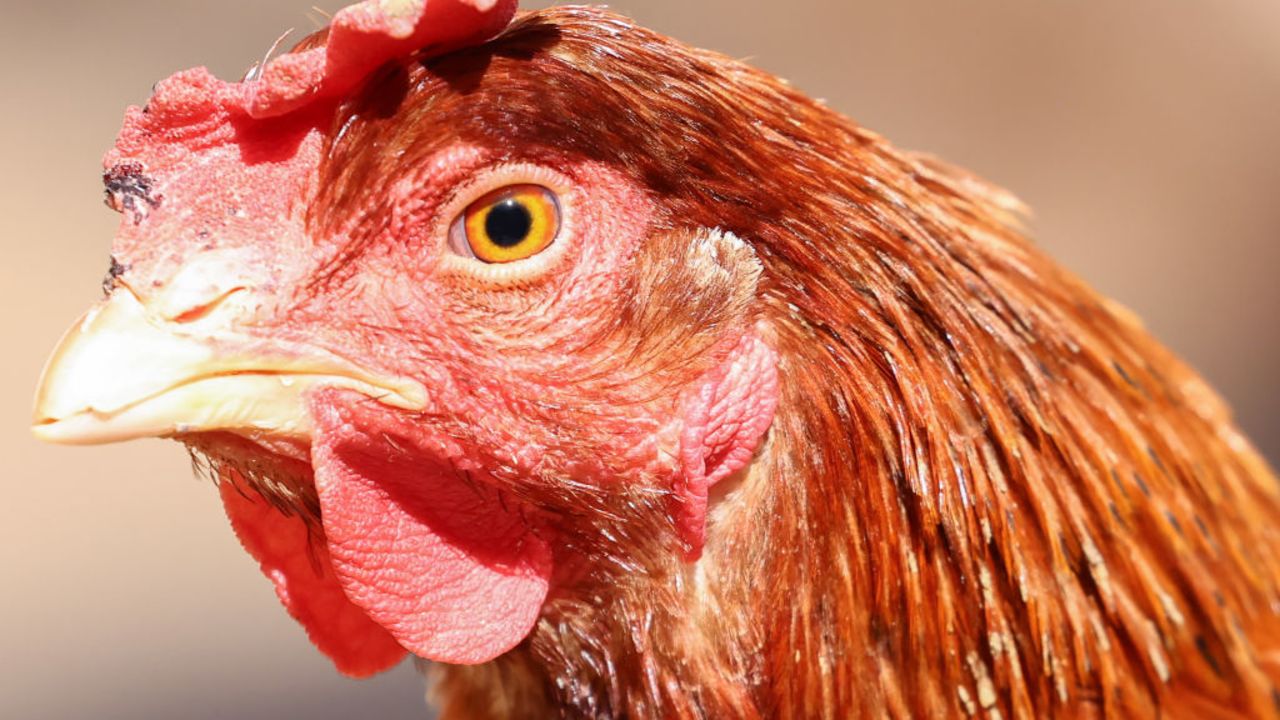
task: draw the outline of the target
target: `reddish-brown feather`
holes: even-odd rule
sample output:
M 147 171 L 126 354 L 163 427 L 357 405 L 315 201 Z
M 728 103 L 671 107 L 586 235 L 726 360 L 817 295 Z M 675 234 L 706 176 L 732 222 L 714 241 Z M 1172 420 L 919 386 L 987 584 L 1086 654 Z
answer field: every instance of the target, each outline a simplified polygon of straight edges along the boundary
M 906 153 L 758 70 L 717 55 L 688 48 L 603 11 L 565 8 L 524 15 L 488 45 L 380 73 L 341 113 L 311 224 L 320 233 L 350 220 L 344 208 L 374 207 L 385 176 L 454 142 L 478 143 L 515 159 L 587 158 L 613 164 L 650 191 L 664 213 L 639 264 L 673 251 L 662 239 L 719 227 L 748 241 L 764 268 L 750 315 L 765 320 L 781 353 L 782 399 L 771 434 L 752 467 L 713 512 L 706 555 L 696 570 L 672 552 L 660 505 L 601 506 L 569 540 L 606 558 L 552 595 L 533 635 L 515 651 L 485 666 L 438 671 L 444 717 L 780 718 L 911 717 L 1257 717 L 1277 715 L 1280 642 L 1277 480 L 1203 381 L 1148 335 L 1134 318 L 1051 261 L 1023 236 L 1016 200 L 934 160 Z M 638 296 L 635 317 L 661 315 L 674 339 L 668 363 L 684 361 L 701 338 L 677 332 L 702 313 L 690 278 Z

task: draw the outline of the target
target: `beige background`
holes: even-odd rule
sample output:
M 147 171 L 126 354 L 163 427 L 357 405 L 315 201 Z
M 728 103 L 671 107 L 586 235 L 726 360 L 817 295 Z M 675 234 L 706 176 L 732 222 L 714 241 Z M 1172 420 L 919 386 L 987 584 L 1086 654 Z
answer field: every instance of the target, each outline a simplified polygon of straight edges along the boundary
M 206 63 L 224 77 L 237 77 L 287 28 L 314 29 L 308 0 L 158 0 L 132 2 L 6 0 L 0 27 L 0 244 L 0 339 L 0 456 L 4 463 L 0 516 L 0 716 L 8 718 L 272 718 L 419 717 L 420 687 L 410 667 L 364 684 L 339 679 L 277 606 L 268 585 L 237 546 L 210 488 L 191 480 L 182 450 L 157 441 L 89 450 L 40 447 L 26 433 L 31 392 L 44 357 L 64 328 L 97 296 L 116 219 L 101 203 L 98 159 L 112 141 L 124 104 L 144 101 L 153 82 L 180 68 Z M 1280 405 L 1277 261 L 1280 253 L 1280 3 L 1257 0 L 1007 0 L 811 0 L 768 2 L 619 0 L 615 6 L 674 36 L 753 60 L 908 147 L 932 151 L 1013 189 L 1036 209 L 1035 234 L 1062 261 L 1138 311 L 1158 333 L 1211 379 L 1235 405 L 1242 423 L 1273 461 L 1280 456 Z

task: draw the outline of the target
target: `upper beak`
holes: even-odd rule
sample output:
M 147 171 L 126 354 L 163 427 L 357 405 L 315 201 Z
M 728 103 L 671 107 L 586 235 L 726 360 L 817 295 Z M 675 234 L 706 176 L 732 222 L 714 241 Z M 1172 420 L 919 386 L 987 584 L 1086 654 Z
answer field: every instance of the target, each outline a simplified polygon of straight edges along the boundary
M 144 437 L 171 436 L 197 432 L 224 431 L 305 440 L 311 433 L 303 396 L 314 387 L 333 387 L 355 390 L 393 407 L 420 411 L 427 403 L 426 389 L 414 380 L 377 374 L 329 352 L 314 347 L 255 339 L 229 331 L 219 323 L 179 322 L 150 311 L 132 292 L 122 286 L 107 300 L 89 312 L 65 334 L 45 368 L 36 397 L 33 432 L 41 440 L 70 444 L 98 444 Z

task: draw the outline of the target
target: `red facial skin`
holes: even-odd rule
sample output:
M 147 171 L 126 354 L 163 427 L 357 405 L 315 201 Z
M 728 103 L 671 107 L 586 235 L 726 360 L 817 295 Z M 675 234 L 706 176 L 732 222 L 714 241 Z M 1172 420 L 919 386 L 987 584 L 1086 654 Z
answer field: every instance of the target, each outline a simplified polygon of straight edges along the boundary
M 145 182 L 146 193 L 134 193 L 112 254 L 126 270 L 118 281 L 145 301 L 161 294 L 182 269 L 214 256 L 236 270 L 236 284 L 251 300 L 228 326 L 246 337 L 302 343 L 338 354 L 377 374 L 417 379 L 429 390 L 427 408 L 408 414 L 351 391 L 316 391 L 307 406 L 314 432 L 299 475 L 313 474 L 323 533 L 309 533 L 302 519 L 277 513 L 236 473 L 227 473 L 223 497 L 237 534 L 276 585 L 280 599 L 342 671 L 358 676 L 383 670 L 409 651 L 436 661 L 482 663 L 511 649 L 529 633 L 549 592 L 579 574 L 586 559 L 578 548 L 559 544 L 565 508 L 548 499 L 569 484 L 604 497 L 622 488 L 670 495 L 671 552 L 696 558 L 703 544 L 708 487 L 746 465 L 769 425 L 777 398 L 776 355 L 749 324 L 727 330 L 711 351 L 672 370 L 626 356 L 636 340 L 621 329 L 638 250 L 653 231 L 654 206 L 642 187 L 604 165 L 576 159 L 511 164 L 484 147 L 456 145 L 442 149 L 399 179 L 375 207 L 347 209 L 350 221 L 335 232 L 318 232 L 309 215 L 326 149 L 333 137 L 329 83 L 349 84 L 349 76 L 321 81 L 312 102 L 299 106 L 292 84 L 273 95 L 269 83 L 290 67 L 318 63 L 319 49 L 274 62 L 252 88 L 224 83 L 197 69 L 161 82 L 147 109 L 129 111 L 119 142 L 105 160 L 109 171 Z M 472 200 L 495 188 L 524 183 L 544 184 L 558 194 L 563 224 L 557 241 L 538 257 L 500 268 L 457 256 L 446 241 L 452 224 Z M 229 289 L 218 284 L 192 302 L 189 313 L 215 301 Z M 267 96 L 285 107 L 263 111 Z

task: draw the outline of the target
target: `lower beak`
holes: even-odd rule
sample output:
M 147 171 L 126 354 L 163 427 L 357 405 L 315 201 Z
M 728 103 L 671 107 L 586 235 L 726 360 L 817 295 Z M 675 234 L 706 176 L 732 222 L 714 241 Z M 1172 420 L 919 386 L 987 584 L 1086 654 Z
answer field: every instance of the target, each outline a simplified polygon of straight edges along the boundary
M 304 402 L 307 392 L 319 387 L 354 390 L 395 408 L 421 411 L 428 398 L 424 387 L 416 381 L 376 374 L 329 352 L 312 347 L 254 339 L 218 328 L 196 329 L 201 323 L 178 323 L 153 316 L 131 291 L 121 287 L 106 301 L 89 312 L 63 337 L 44 371 L 36 397 L 33 432 L 38 439 L 65 444 L 98 444 L 145 437 L 164 437 L 212 431 L 305 440 L 311 429 Z

